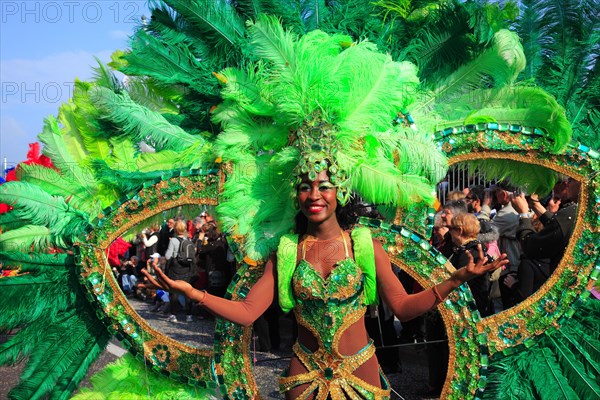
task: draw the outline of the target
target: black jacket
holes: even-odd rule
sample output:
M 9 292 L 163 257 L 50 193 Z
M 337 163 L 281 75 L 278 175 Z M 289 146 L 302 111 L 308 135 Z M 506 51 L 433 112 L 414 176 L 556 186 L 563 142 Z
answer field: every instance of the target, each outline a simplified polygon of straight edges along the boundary
M 571 203 L 559 209 L 555 214 L 547 212 L 540 216 L 540 222 L 545 226 L 539 233 L 534 230 L 531 218 L 520 218 L 517 230 L 517 238 L 521 244 L 524 255 L 528 258 L 533 259 L 542 259 L 549 258 L 551 271 L 553 271 L 561 260 L 573 232 L 575 225 L 577 213 L 577 203 Z

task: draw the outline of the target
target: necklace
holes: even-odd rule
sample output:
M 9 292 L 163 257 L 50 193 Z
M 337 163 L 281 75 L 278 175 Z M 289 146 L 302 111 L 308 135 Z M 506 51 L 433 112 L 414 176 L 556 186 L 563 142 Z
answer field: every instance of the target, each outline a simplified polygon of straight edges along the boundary
M 305 234 L 307 235 L 304 235 L 304 241 L 319 242 L 328 242 L 336 240 L 340 240 L 340 236 L 336 236 L 328 239 L 321 239 L 314 237 L 316 236 L 309 235 Z
M 306 235 L 305 238 L 302 243 L 302 258 L 305 259 L 306 251 L 306 241 L 307 243 L 309 237 L 314 239 L 310 241 L 313 242 L 317 243 L 319 242 L 323 243 L 330 242 L 335 240 L 339 240 L 339 237 L 335 237 L 330 239 L 326 239 L 324 240 L 313 237 L 315 236 L 310 235 Z M 349 255 L 345 234 L 343 230 L 344 229 L 340 229 L 341 235 L 344 245 L 346 257 L 348 259 Z

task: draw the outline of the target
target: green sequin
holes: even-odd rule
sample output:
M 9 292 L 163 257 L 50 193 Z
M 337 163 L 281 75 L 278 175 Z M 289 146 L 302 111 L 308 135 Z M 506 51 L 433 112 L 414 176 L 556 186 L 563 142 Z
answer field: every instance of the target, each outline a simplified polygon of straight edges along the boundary
M 323 279 L 307 260 L 300 261 L 293 276 L 294 293 L 301 307 L 296 309 L 304 321 L 311 327 L 319 333 L 319 338 L 327 350 L 331 352 L 334 338 L 339 332 L 348 315 L 353 314 L 364 308 L 364 297 L 362 293 L 363 283 L 363 275 L 361 270 L 354 260 L 349 258 L 340 261 L 327 278 Z

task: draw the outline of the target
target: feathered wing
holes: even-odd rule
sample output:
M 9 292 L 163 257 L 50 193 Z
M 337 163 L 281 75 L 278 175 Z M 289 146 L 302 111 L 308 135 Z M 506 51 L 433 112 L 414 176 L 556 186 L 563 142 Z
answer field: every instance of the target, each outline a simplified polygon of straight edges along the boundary
M 49 194 L 55 196 L 60 196 L 66 199 L 69 199 L 68 203 L 73 207 L 84 212 L 89 215 L 96 215 L 103 207 L 109 205 L 102 202 L 96 197 L 90 197 L 88 189 L 79 185 L 75 181 L 53 169 L 37 165 L 21 165 L 17 171 L 17 175 L 20 181 L 25 182 L 31 185 L 42 189 Z
M 203 66 L 190 51 L 189 48 L 182 43 L 168 47 L 157 38 L 151 35 L 143 30 L 139 30 L 136 34 L 134 41 L 132 43 L 132 51 L 122 56 L 126 63 L 121 69 L 124 73 L 132 75 L 143 75 L 151 77 L 161 82 L 172 84 L 183 84 L 199 91 L 203 91 L 201 75 L 197 71 L 204 71 L 205 76 L 210 76 L 210 71 L 206 71 Z M 153 60 L 153 63 L 148 63 L 148 60 Z
M 53 197 L 37 186 L 18 181 L 8 183 L 0 186 L 0 201 L 12 205 L 14 209 L 12 212 L 25 223 L 47 227 L 52 235 L 52 241 L 58 246 L 67 249 L 79 238 L 85 235 L 86 229 L 89 225 L 89 216 L 70 207 L 62 197 Z M 10 231 L 5 234 L 8 234 L 15 231 Z
M 559 398 L 598 398 L 600 394 L 600 385 L 597 378 L 600 371 L 600 341 L 598 337 L 597 321 L 600 314 L 600 302 L 592 298 L 583 303 L 572 317 L 564 321 L 560 329 L 551 328 L 535 339 L 535 344 L 527 348 L 523 348 L 509 356 L 498 354 L 491 359 L 487 386 L 483 396 L 484 399 L 517 399 L 521 400 L 534 399 L 548 400 Z
M 97 87 L 92 94 L 91 98 L 94 103 L 103 113 L 102 117 L 111 121 L 121 128 L 124 134 L 128 135 L 136 142 L 143 141 L 158 149 L 184 149 L 203 140 L 198 136 L 191 135 L 179 127 L 171 124 L 161 115 L 133 102 L 126 93 L 117 94 L 107 88 Z
M 490 179 L 503 180 L 508 178 L 512 185 L 524 189 L 528 194 L 535 193 L 543 197 L 550 194 L 555 184 L 559 178 L 559 174 L 553 170 L 533 164 L 518 162 L 520 161 L 506 160 L 487 159 L 467 162 L 472 169 L 477 171 Z
M 76 316 L 68 311 L 88 303 L 79 292 L 53 292 L 50 288 L 76 288 L 72 263 L 63 262 L 67 271 L 44 276 L 42 267 L 64 268 L 50 259 L 25 259 L 32 244 L 70 248 L 100 205 L 105 206 L 147 182 L 178 169 L 209 168 L 218 155 L 233 166 L 219 204 L 219 218 L 230 233 L 245 237 L 247 255 L 263 260 L 275 246 L 279 236 L 293 227 L 292 175 L 300 154 L 289 146 L 289 136 L 315 109 L 336 124 L 341 162 L 353 175 L 352 187 L 371 201 L 399 205 L 430 198 L 432 185 L 443 171 L 443 158 L 437 151 L 426 152 L 430 133 L 438 129 L 441 117 L 462 124 L 477 118 L 495 120 L 543 121 L 559 152 L 569 138 L 561 118 L 547 119 L 556 108 L 552 103 L 529 115 L 520 104 L 503 100 L 502 91 L 510 88 L 523 64 L 516 38 L 508 32 L 497 32 L 491 46 L 482 46 L 475 63 L 466 63 L 443 81 L 427 81 L 429 92 L 416 92 L 419 85 L 415 68 L 376 51 L 375 45 L 366 41 L 351 42 L 370 36 L 392 54 L 403 54 L 400 37 L 412 32 L 379 17 L 373 4 L 352 0 L 329 3 L 320 1 L 290 3 L 283 0 L 251 0 L 206 2 L 169 0 L 154 8 L 151 22 L 135 32 L 131 51 L 116 54 L 111 65 L 137 79 L 130 84 L 115 82 L 109 71 L 100 67 L 96 82 L 76 82 L 73 101 L 62 107 L 57 120 L 49 119 L 42 138 L 58 170 L 54 176 L 61 182 L 72 172 L 74 181 L 59 188 L 40 176 L 43 169 L 23 168 L 23 184 L 40 186 L 40 211 L 31 210 L 32 200 L 26 189 L 15 214 L 0 217 L 4 233 L 0 239 L 3 260 L 11 269 L 21 265 L 21 276 L 0 280 L 0 285 L 12 300 L 28 297 L 7 324 L 1 321 L 7 310 L 0 303 L 0 326 L 20 326 L 19 334 L 0 351 L 0 361 L 32 354 L 25 381 L 13 394 L 34 397 L 50 390 L 58 399 L 67 395 L 104 344 L 105 328 L 81 329 L 97 324 L 94 314 L 80 307 Z M 78 356 L 48 347 L 62 338 L 59 326 L 80 343 L 64 342 L 78 349 Z M 408 111 L 416 117 L 419 130 L 405 127 L 390 130 L 391 120 Z M 408 22 L 418 23 L 441 6 L 430 3 L 406 16 Z M 38 345 L 63 361 L 42 367 Z M 130 397 L 146 392 L 143 377 L 131 382 Z M 117 372 L 121 378 L 144 368 L 134 362 Z M 482 91 L 478 104 L 464 102 L 465 92 Z M 539 389 L 527 380 L 522 393 L 534 393 Z M 39 302 L 36 321 L 25 313 Z M 586 395 L 594 392 L 593 387 L 580 378 Z M 514 370 L 513 376 L 527 377 L 526 368 Z M 589 351 L 596 344 L 590 339 L 583 346 Z M 9 185 L 6 194 L 13 202 L 15 194 Z M 104 390 L 115 389 L 105 376 Z M 579 358 L 572 349 L 573 356 L 565 351 L 563 359 Z M 262 16 L 262 11 L 280 16 L 281 23 L 274 17 Z M 442 65 L 437 76 L 453 70 Z M 51 307 L 46 292 L 59 304 Z M 318 27 L 343 35 L 311 30 Z M 44 327 L 51 327 L 43 336 L 37 333 Z M 443 104 L 457 108 L 449 114 Z M 256 21 L 244 28 L 247 17 Z M 167 396 L 185 396 L 180 390 Z
M 24 225 L 20 218 L 19 221 L 19 226 L 7 232 L 4 232 L 0 237 L 0 249 L 3 251 L 22 251 L 24 252 L 32 250 L 39 251 L 43 251 L 55 243 L 54 239 L 49 228 L 44 226 L 32 225 Z
M 38 136 L 41 142 L 45 144 L 43 152 L 52 159 L 54 164 L 61 173 L 86 190 L 89 197 L 95 194 L 93 189 L 94 181 L 92 173 L 81 165 L 81 161 L 73 158 L 71 150 L 66 144 L 61 131 L 58 125 L 58 121 L 53 117 L 47 117 L 43 132 Z
M 37 399 L 46 398 L 49 394 L 52 398 L 67 399 L 81 381 L 90 365 L 104 348 L 110 337 L 109 333 L 98 319 L 91 305 L 77 284 L 76 268 L 72 254 L 34 254 L 16 251 L 0 252 L 4 269 L 17 271 L 18 275 L 8 278 L 0 278 L 0 289 L 3 294 L 3 300 L 0 304 L 0 325 L 5 329 L 18 329 L 17 333 L 0 346 L 0 366 L 27 358 L 27 364 L 22 374 L 20 383 L 10 390 L 9 397 L 17 399 Z
M 244 25 L 244 21 L 238 16 L 230 2 L 222 0 L 206 3 L 193 1 L 175 0 L 165 0 L 165 3 L 177 10 L 178 13 L 194 24 L 194 28 L 198 30 L 198 34 L 219 53 L 225 56 L 226 52 L 236 48 L 239 43 L 243 41 L 245 32 Z

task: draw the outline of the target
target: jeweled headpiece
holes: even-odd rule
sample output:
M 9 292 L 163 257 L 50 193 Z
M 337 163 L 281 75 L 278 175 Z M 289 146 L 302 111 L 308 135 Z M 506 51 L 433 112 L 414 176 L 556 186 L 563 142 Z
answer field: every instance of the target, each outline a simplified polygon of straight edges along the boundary
M 337 147 L 336 139 L 334 134 L 337 129 L 336 126 L 327 121 L 322 118 L 320 111 L 317 110 L 307 117 L 300 127 L 290 133 L 289 145 L 300 149 L 300 157 L 299 162 L 294 170 L 295 180 L 291 182 L 294 192 L 303 175 L 307 175 L 310 180 L 315 180 L 320 172 L 325 170 L 328 171 L 330 182 L 334 184 L 338 190 L 337 198 L 340 204 L 344 205 L 347 201 L 350 194 L 349 186 L 350 182 L 346 171 L 340 167 L 336 159 Z

